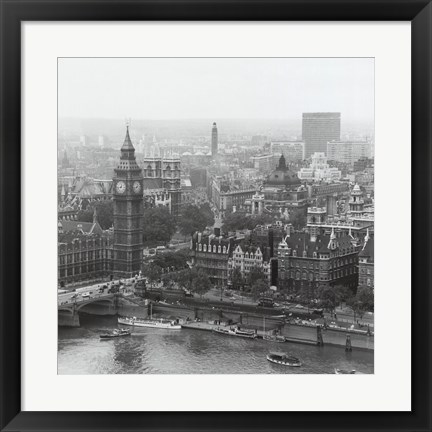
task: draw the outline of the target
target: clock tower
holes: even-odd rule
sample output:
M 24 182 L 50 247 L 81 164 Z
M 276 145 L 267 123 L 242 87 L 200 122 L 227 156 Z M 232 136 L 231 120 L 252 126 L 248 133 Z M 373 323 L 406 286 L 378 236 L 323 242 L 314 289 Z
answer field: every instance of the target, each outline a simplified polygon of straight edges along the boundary
M 135 150 L 132 144 L 129 133 L 129 127 L 127 127 L 126 136 L 122 146 L 120 160 L 115 172 L 113 180 L 114 224 L 114 238 L 113 253 L 114 273 L 116 277 L 131 277 L 140 272 L 141 268 L 143 253 L 142 223 L 143 207 L 143 177 L 141 168 L 137 165 L 135 154 Z

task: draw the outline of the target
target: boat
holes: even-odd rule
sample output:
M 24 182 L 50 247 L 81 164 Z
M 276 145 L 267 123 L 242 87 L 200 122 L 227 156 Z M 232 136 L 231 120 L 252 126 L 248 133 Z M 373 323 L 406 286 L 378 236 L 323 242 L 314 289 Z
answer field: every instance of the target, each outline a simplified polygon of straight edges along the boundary
M 114 329 L 111 333 L 107 333 L 103 334 L 100 335 L 100 339 L 109 339 L 122 337 L 131 335 L 131 330 L 123 329 Z
M 162 329 L 179 330 L 181 329 L 181 325 L 176 323 L 175 321 L 163 319 L 152 319 L 154 318 L 146 319 L 142 319 L 134 317 L 118 317 L 118 323 L 124 325 L 139 327 L 158 328 Z
M 297 358 L 286 353 L 280 352 L 270 352 L 267 356 L 267 360 L 273 363 L 293 367 L 299 367 L 302 365 L 301 361 Z
M 284 336 L 280 335 L 267 334 L 265 327 L 265 315 L 263 318 L 263 340 L 280 343 L 282 342 L 286 342 L 286 338 Z
M 351 370 L 339 369 L 335 368 L 335 374 L 356 374 L 356 370 L 355 369 Z
M 217 333 L 226 335 L 231 336 L 255 339 L 257 336 L 254 330 L 242 330 L 238 328 L 228 328 L 218 327 L 212 330 Z
M 265 335 L 263 336 L 263 340 L 274 342 L 282 343 L 286 342 L 286 340 L 285 336 L 279 335 Z

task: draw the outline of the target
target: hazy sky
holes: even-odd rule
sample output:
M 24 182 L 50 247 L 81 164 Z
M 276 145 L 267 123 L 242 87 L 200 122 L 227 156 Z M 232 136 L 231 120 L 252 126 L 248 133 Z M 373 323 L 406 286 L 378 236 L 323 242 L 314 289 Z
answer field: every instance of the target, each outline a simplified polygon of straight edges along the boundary
M 71 58 L 58 60 L 59 117 L 135 119 L 217 119 L 221 118 L 280 119 L 300 119 L 303 112 L 333 111 L 342 113 L 342 120 L 372 122 L 374 117 L 374 59 L 320 58 L 288 58 L 284 59 L 252 58 L 110 58 L 104 59 Z

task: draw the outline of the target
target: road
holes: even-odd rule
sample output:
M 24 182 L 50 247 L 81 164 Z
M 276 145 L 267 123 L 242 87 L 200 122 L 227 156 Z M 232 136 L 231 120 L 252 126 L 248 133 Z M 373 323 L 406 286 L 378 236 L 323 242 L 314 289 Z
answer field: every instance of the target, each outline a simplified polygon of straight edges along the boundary
M 102 293 L 99 292 L 100 288 L 101 288 L 105 285 L 108 287 L 116 285 L 120 282 L 123 284 L 120 289 L 120 292 L 124 291 L 124 289 L 130 287 L 133 282 L 135 282 L 135 278 L 128 279 L 121 279 L 115 280 L 108 282 L 102 282 L 84 287 L 78 288 L 77 290 L 62 294 L 58 294 L 58 305 L 75 303 L 75 301 L 79 302 L 84 300 L 82 296 L 84 294 L 89 294 L 89 298 L 96 298 L 106 296 L 108 293 L 108 288 Z

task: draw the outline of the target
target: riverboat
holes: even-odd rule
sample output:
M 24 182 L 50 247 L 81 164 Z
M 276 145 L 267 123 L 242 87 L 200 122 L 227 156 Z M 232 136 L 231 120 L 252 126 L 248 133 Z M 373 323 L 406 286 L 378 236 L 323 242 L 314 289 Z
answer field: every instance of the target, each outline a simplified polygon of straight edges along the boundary
M 282 352 L 270 352 L 267 356 L 267 360 L 273 363 L 293 367 L 300 367 L 302 364 L 300 360 L 298 358 L 294 357 Z
M 157 328 L 162 329 L 177 330 L 181 330 L 181 325 L 176 323 L 177 322 L 169 320 L 163 319 L 139 319 L 135 317 L 129 318 L 131 317 L 118 317 L 118 323 L 124 325 L 139 327 Z
M 217 333 L 226 335 L 231 336 L 246 338 L 255 339 L 257 336 L 254 330 L 242 330 L 238 328 L 226 328 L 218 327 L 212 330 Z
M 356 374 L 356 370 L 352 369 L 354 370 L 349 370 L 339 369 L 335 368 L 335 374 Z
M 100 335 L 100 339 L 109 339 L 122 337 L 131 335 L 131 330 L 123 329 L 114 329 L 111 333 L 107 333 L 103 334 Z

